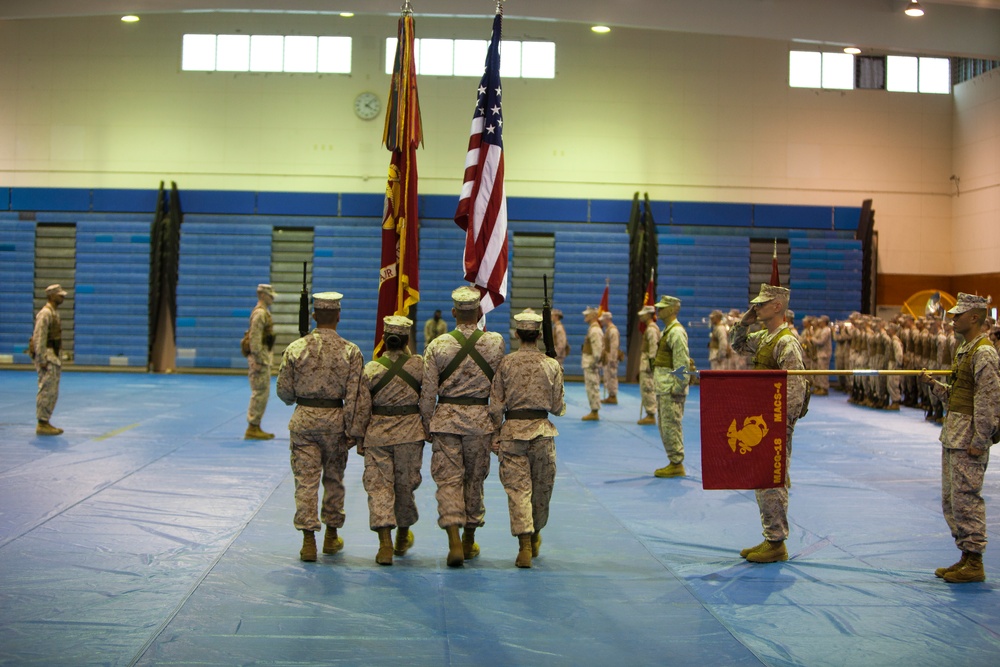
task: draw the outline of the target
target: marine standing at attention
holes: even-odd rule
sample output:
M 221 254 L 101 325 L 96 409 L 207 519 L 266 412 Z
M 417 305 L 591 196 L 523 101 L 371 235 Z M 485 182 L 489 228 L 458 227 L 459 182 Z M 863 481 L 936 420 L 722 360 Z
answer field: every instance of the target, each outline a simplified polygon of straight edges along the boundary
M 556 353 L 556 358 L 561 368 L 564 368 L 564 362 L 570 351 L 566 331 L 563 322 L 563 312 L 559 309 L 552 309 L 551 311 L 553 326 L 553 341 Z
M 646 414 L 636 423 L 640 425 L 656 425 L 657 400 L 653 374 L 653 365 L 661 333 L 655 318 L 655 308 L 651 305 L 646 305 L 638 313 L 640 323 L 646 327 L 642 333 L 643 339 L 640 360 L 639 380 L 642 405 Z
M 260 427 L 261 420 L 265 411 L 270 392 L 270 382 L 275 338 L 273 320 L 269 308 L 277 295 L 270 284 L 258 284 L 257 289 L 257 303 L 251 313 L 248 334 L 249 349 L 248 362 L 248 375 L 251 393 L 247 416 L 248 426 L 245 433 L 245 439 L 265 440 L 274 438 L 274 434 L 263 431 Z
M 654 360 L 654 381 L 658 404 L 659 432 L 670 464 L 655 471 L 654 476 L 662 478 L 681 477 L 687 475 L 683 465 L 684 451 L 682 420 L 689 384 L 687 372 L 690 358 L 686 331 L 677 319 L 682 302 L 676 297 L 664 295 L 655 305 L 658 316 L 664 323 L 664 329 L 661 335 Z M 683 369 L 684 373 L 674 374 L 679 369 Z
M 597 308 L 589 307 L 583 311 L 584 320 L 588 325 L 585 341 L 583 345 L 581 362 L 584 378 L 585 388 L 590 410 L 588 414 L 582 417 L 582 421 L 598 421 L 601 402 L 600 395 L 600 383 L 599 368 L 603 364 L 604 348 L 604 339 L 603 332 L 599 323 L 599 312 Z
M 38 376 L 38 388 L 36 398 L 36 435 L 60 435 L 64 430 L 50 425 L 50 419 L 57 401 L 61 374 L 61 319 L 57 310 L 64 300 L 67 293 L 58 283 L 46 287 L 47 302 L 36 315 L 30 348 Z
M 604 404 L 618 405 L 618 368 L 623 356 L 620 346 L 620 332 L 613 322 L 611 311 L 605 311 L 600 318 L 603 329 L 605 343 L 604 348 L 604 355 L 605 361 L 603 371 L 605 385 L 608 396 L 600 402 Z
M 492 449 L 498 455 L 500 479 L 508 496 L 511 532 L 518 540 L 519 546 L 515 566 L 530 569 L 532 557 L 538 557 L 542 539 L 541 532 L 548 520 L 550 501 L 556 473 L 555 427 L 548 418 L 548 414 L 565 415 L 563 373 L 557 361 L 546 356 L 537 346 L 543 317 L 528 308 L 513 317 L 521 346 L 501 361 L 492 385 L 490 405 L 490 415 L 499 430 L 493 439 Z
M 323 545 L 323 554 L 335 554 L 343 548 L 343 540 L 336 532 L 345 524 L 344 505 L 345 492 L 343 480 L 349 449 L 355 443 L 348 433 L 354 420 L 358 390 L 364 362 L 359 346 L 342 338 L 336 331 L 340 318 L 342 294 L 334 291 L 313 294 L 313 317 L 317 325 L 309 334 L 292 342 L 285 350 L 278 375 L 277 395 L 286 404 L 296 406 L 289 424 L 291 463 L 295 484 L 295 529 L 303 531 L 303 544 L 300 553 L 301 560 L 311 562 L 317 559 L 315 534 L 325 523 L 327 527 Z M 321 510 L 317 516 L 318 489 L 321 481 L 324 489 Z
M 787 370 L 803 370 L 802 346 L 787 323 L 785 314 L 790 296 L 790 289 L 762 284 L 758 296 L 751 300 L 751 306 L 732 330 L 732 347 L 738 352 L 752 354 L 753 369 Z M 802 375 L 788 375 L 786 393 L 787 462 L 785 484 L 777 488 L 754 490 L 760 513 L 764 539 L 760 544 L 742 550 L 739 554 L 750 562 L 767 563 L 787 560 L 788 556 L 785 541 L 788 536 L 787 511 L 788 507 L 787 470 L 791 462 L 793 430 L 805 404 L 808 385 Z M 748 335 L 748 327 L 759 321 L 765 327 L 761 330 Z
M 483 485 L 489 473 L 491 440 L 495 429 L 488 412 L 489 395 L 495 371 L 504 355 L 505 343 L 501 334 L 479 330 L 476 325 L 482 316 L 479 290 L 469 287 L 461 287 L 452 292 L 453 312 L 457 325 L 454 330 L 435 339 L 425 350 L 424 373 L 419 405 L 422 419 L 432 441 L 431 474 L 437 485 L 438 525 L 447 532 L 449 546 L 447 564 L 452 567 L 462 566 L 465 560 L 474 558 L 481 552 L 475 541 L 475 530 L 484 524 L 485 511 Z M 459 529 L 464 526 L 464 532 L 459 537 Z

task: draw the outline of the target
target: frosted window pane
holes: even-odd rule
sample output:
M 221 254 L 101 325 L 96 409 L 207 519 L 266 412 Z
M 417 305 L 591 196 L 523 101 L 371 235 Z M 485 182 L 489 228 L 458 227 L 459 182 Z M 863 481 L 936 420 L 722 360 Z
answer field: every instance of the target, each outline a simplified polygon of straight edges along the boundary
M 440 75 L 451 76 L 453 72 L 453 55 L 454 51 L 453 40 L 447 39 L 422 39 L 418 50 L 420 57 L 418 64 L 418 73 L 428 75 Z
M 822 87 L 828 89 L 854 89 L 854 56 L 846 53 L 822 53 Z
M 521 47 L 522 63 L 521 76 L 525 78 L 545 78 L 550 79 L 554 78 L 555 64 L 555 42 L 522 42 Z
M 284 72 L 313 73 L 317 72 L 317 44 L 318 40 L 316 36 L 286 36 L 284 42 Z
M 279 35 L 252 35 L 250 41 L 250 71 L 257 72 L 282 72 L 283 60 L 283 37 Z
M 456 40 L 454 46 L 454 76 L 470 76 L 479 77 L 483 76 L 486 56 L 489 42 L 485 40 Z
M 521 76 L 521 43 L 517 41 L 507 41 L 505 40 L 501 42 L 500 54 L 501 58 L 500 73 L 502 78 L 517 78 Z
M 945 58 L 919 58 L 919 92 L 924 93 L 932 93 L 947 94 L 951 93 L 950 78 L 950 61 Z
M 207 34 L 184 34 L 182 45 L 182 70 L 191 71 L 214 71 L 216 64 L 216 36 Z
M 348 37 L 333 37 L 326 36 L 319 37 L 318 68 L 319 73 L 350 73 L 352 65 L 352 39 Z
M 918 59 L 915 57 L 887 56 L 887 66 L 886 87 L 887 91 L 904 92 L 918 92 Z
M 249 71 L 250 35 L 217 35 L 217 48 L 216 67 L 217 71 Z
M 821 88 L 822 58 L 820 53 L 814 52 L 791 51 L 789 59 L 789 86 L 803 88 Z

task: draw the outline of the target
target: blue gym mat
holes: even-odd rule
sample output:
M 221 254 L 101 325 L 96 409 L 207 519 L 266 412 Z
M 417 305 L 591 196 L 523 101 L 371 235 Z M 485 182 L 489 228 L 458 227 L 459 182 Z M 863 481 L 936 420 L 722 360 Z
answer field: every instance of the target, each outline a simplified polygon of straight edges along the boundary
M 370 531 L 359 456 L 348 463 L 345 551 L 310 564 L 299 562 L 286 426 L 291 410 L 272 395 L 262 427 L 277 434 L 275 441 L 243 441 L 249 386 L 243 376 L 64 373 L 53 423 L 67 430 L 61 437 L 34 436 L 34 372 L 0 372 L 0 665 L 699 665 L 988 665 L 1000 663 L 1000 556 L 996 547 L 986 552 L 987 583 L 956 586 L 935 578 L 932 570 L 959 557 L 940 512 L 940 431 L 913 409 L 891 414 L 847 405 L 844 395 L 813 398 L 809 415 L 796 428 L 791 466 L 789 562 L 756 566 L 738 557 L 739 549 L 760 542 L 760 525 L 752 492 L 701 490 L 698 389 L 693 387 L 684 417 L 688 478 L 655 479 L 651 471 L 667 463 L 656 427 L 636 425 L 640 410 L 636 385 L 622 385 L 618 406 L 604 406 L 598 424 L 578 421 L 588 410 L 582 384 L 567 384 L 568 414 L 557 421 L 558 476 L 541 554 L 529 571 L 513 567 L 518 541 L 510 535 L 506 499 L 494 465 L 487 483 L 487 524 L 476 533 L 483 554 L 460 569 L 445 567 L 446 536 L 438 526 L 427 446 L 414 548 L 391 567 L 376 566 L 377 535 Z M 986 482 L 989 530 L 997 530 L 996 472 Z

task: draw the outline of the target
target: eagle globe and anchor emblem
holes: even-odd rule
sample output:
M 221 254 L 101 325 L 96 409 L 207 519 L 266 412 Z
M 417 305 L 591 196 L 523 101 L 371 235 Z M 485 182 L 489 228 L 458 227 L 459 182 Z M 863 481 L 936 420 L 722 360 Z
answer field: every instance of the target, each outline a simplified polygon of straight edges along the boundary
M 738 449 L 740 454 L 745 454 L 751 451 L 753 447 L 759 444 L 767 434 L 769 430 L 761 414 L 744 418 L 742 428 L 737 429 L 737 419 L 733 420 L 727 431 L 728 443 L 734 454 Z

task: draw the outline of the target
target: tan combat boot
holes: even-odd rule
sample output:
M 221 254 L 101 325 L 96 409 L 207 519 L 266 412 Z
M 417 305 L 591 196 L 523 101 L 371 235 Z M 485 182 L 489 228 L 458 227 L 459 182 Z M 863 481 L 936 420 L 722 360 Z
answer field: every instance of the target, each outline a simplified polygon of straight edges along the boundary
M 317 551 L 314 531 L 303 530 L 303 540 L 302 547 L 300 551 L 300 560 L 307 562 L 315 562 L 317 559 Z
M 463 532 L 462 542 L 464 559 L 467 560 L 471 560 L 480 554 L 480 549 L 478 545 L 475 541 L 475 532 L 476 528 L 472 528 L 466 527 Z
M 618 401 L 617 396 L 609 396 L 601 401 L 602 404 L 617 405 Z
M 531 538 L 531 551 L 532 557 L 538 557 L 540 549 L 542 542 L 542 538 L 539 532 L 535 532 Z
M 656 419 L 655 415 L 647 413 L 644 417 L 637 421 L 637 425 L 656 425 Z
M 968 556 L 967 552 L 963 551 L 960 560 L 952 565 L 947 567 L 937 568 L 935 571 L 935 576 L 939 578 L 943 578 L 945 574 L 952 572 L 961 568 L 966 563 Z
M 597 410 L 592 410 L 591 412 L 581 418 L 582 421 L 599 421 L 599 414 Z
M 250 425 L 246 428 L 244 439 L 261 440 L 268 440 L 274 438 L 274 434 L 265 432 L 257 425 Z
M 391 566 L 393 563 L 393 545 L 392 541 L 391 528 L 379 528 L 377 531 L 379 539 L 379 548 L 375 560 L 377 564 Z
M 414 536 L 408 527 L 399 527 L 397 530 L 394 552 L 395 556 L 403 556 L 414 545 Z
M 955 570 L 944 574 L 943 579 L 949 583 L 969 583 L 982 582 L 986 580 L 982 559 L 982 553 L 965 552 L 966 558 L 966 562 L 959 568 Z
M 740 557 L 747 558 L 749 554 L 757 552 L 762 551 L 768 548 L 768 543 L 766 539 L 757 545 L 743 549 L 740 553 Z
M 63 434 L 64 430 L 53 426 L 47 421 L 43 421 L 39 420 L 36 427 L 36 435 L 43 436 L 53 436 Z
M 448 536 L 449 548 L 447 559 L 447 565 L 450 567 L 461 567 L 464 562 L 464 554 L 462 540 L 459 533 L 459 525 L 452 525 L 445 528 Z
M 343 538 L 339 537 L 336 528 L 327 526 L 326 532 L 324 536 L 323 553 L 330 555 L 335 554 L 342 550 L 344 543 Z
M 788 555 L 787 550 L 783 541 L 768 541 L 766 546 L 758 551 L 750 551 L 746 557 L 747 561 L 758 563 L 770 563 L 784 561 L 788 560 Z
M 520 568 L 531 568 L 532 552 L 532 547 L 531 543 L 532 533 L 518 534 L 519 550 L 515 561 L 515 565 Z
M 668 466 L 658 469 L 654 472 L 654 476 L 660 478 L 682 477 L 687 475 L 682 463 L 675 464 L 671 463 Z

